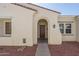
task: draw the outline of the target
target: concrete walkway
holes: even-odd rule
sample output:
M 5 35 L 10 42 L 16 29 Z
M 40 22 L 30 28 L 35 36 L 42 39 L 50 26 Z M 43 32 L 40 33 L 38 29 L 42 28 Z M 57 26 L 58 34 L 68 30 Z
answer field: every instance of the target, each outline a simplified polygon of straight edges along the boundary
M 37 56 L 50 56 L 50 53 L 48 48 L 48 44 L 43 42 L 44 43 L 39 43 L 37 48 L 36 55 Z

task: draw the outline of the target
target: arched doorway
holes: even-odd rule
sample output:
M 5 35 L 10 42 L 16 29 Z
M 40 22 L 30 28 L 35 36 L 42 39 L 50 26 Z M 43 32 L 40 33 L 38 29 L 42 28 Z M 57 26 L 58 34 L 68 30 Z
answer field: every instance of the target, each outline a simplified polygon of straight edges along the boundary
M 43 43 L 44 42 L 48 43 L 48 23 L 45 19 L 41 19 L 38 21 L 37 28 L 37 42 L 39 43 Z

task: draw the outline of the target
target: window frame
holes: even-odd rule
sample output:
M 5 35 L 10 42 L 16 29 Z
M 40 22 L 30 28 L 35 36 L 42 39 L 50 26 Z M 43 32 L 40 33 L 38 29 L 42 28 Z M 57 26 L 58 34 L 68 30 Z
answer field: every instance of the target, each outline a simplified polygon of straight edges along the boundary
M 60 31 L 63 35 L 64 33 L 64 25 L 65 24 L 61 23 L 59 24 L 60 30 Z M 61 24 L 61 28 L 60 26 Z M 63 25 L 63 26 L 62 27 L 62 25 Z M 62 30 L 62 31 L 61 32 L 61 30 Z
M 71 24 L 66 24 L 65 25 L 66 28 L 65 31 L 66 34 L 71 34 L 72 32 L 72 25 Z M 67 32 L 67 30 L 70 30 L 70 32 Z M 70 29 L 69 26 L 69 25 L 70 25 Z
M 62 33 L 61 34 L 65 36 L 69 35 L 67 36 L 69 36 L 73 35 L 72 30 L 72 23 L 68 23 L 64 22 L 66 23 L 58 23 L 60 24 L 64 24 L 64 32 Z M 71 33 L 66 33 L 66 24 L 71 24 Z M 60 27 L 58 28 L 60 29 Z M 60 32 L 61 32 L 62 31 L 60 31 Z

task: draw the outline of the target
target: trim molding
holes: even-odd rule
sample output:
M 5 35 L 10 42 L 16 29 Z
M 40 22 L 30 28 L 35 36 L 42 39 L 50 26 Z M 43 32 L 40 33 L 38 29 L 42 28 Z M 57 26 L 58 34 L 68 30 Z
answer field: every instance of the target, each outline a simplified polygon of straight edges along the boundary
M 26 3 L 28 4 L 41 8 L 47 10 L 54 12 L 61 14 L 60 12 L 49 9 L 41 6 L 36 5 L 31 3 Z
M 16 3 L 11 3 L 11 4 L 19 6 L 24 8 L 27 9 L 34 11 L 38 11 L 37 10 L 26 6 Z

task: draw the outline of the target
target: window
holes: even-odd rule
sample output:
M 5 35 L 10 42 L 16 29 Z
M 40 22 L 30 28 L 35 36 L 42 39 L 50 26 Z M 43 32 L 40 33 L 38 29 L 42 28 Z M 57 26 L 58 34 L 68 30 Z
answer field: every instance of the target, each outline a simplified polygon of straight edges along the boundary
M 67 23 L 60 23 L 59 25 L 60 31 L 63 35 L 72 34 L 72 24 L 70 23 L 71 24 Z
M 0 18 L 0 37 L 11 37 L 12 28 L 11 25 L 12 23 L 11 18 Z
M 66 24 L 66 29 L 65 30 L 67 34 L 70 34 L 71 32 L 71 24 Z
M 62 33 L 64 33 L 64 24 L 59 24 L 61 34 Z
M 5 34 L 11 34 L 11 22 L 5 22 Z

